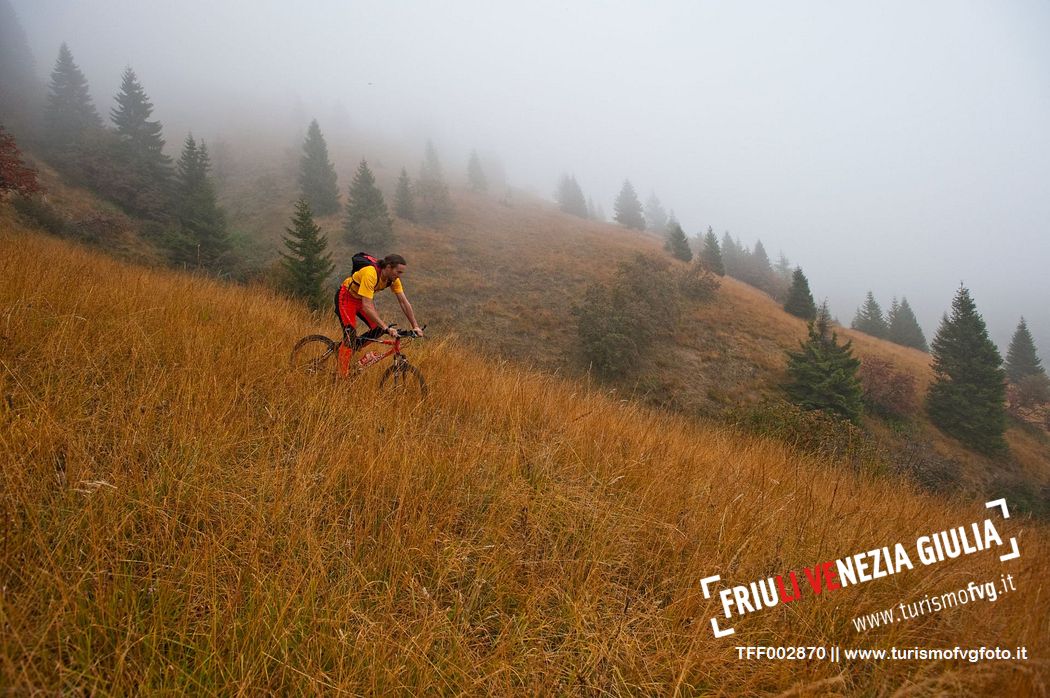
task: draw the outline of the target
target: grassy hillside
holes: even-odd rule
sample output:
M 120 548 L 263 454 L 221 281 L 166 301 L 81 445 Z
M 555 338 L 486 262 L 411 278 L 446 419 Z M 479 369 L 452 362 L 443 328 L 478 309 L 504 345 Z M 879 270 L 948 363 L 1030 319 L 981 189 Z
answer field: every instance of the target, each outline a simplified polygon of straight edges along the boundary
M 735 637 L 715 641 L 709 623 L 718 605 L 703 598 L 697 580 L 712 573 L 740 583 L 982 519 L 984 502 L 923 497 L 904 482 L 871 477 L 766 441 L 625 401 L 582 384 L 480 357 L 445 329 L 411 353 L 432 382 L 432 399 L 422 404 L 387 403 L 369 376 L 352 385 L 292 375 L 283 362 L 296 337 L 330 327 L 271 294 L 121 263 L 25 230 L 0 208 L 0 356 L 4 399 L 0 411 L 2 541 L 0 545 L 0 685 L 5 692 L 66 691 L 129 693 L 161 688 L 193 694 L 286 692 L 305 693 L 756 694 L 794 688 L 800 693 L 1045 694 L 1050 609 L 1044 581 L 1049 543 L 1046 529 L 1016 517 L 999 528 L 1020 538 L 1022 557 L 1004 565 L 987 552 L 773 609 L 740 621 Z M 927 647 L 1028 646 L 1037 659 L 1026 662 L 750 662 L 737 660 L 734 646 L 757 644 Z M 857 635 L 850 617 L 999 576 L 1012 572 L 1018 592 Z
M 462 339 L 489 356 L 506 357 L 561 375 L 583 376 L 588 370 L 578 348 L 572 306 L 592 281 L 609 279 L 619 260 L 645 253 L 663 255 L 660 241 L 610 224 L 576 219 L 533 197 L 518 193 L 508 200 L 455 191 L 456 221 L 439 231 L 395 219 L 396 249 L 411 262 L 405 283 L 419 316 L 436 328 L 454 329 Z M 631 377 L 614 386 L 633 397 L 683 413 L 711 417 L 781 396 L 785 374 L 785 349 L 793 349 L 806 335 L 806 322 L 789 315 L 768 295 L 732 278 L 724 278 L 716 301 L 688 307 L 675 341 L 660 343 Z M 1007 434 L 1011 455 L 1006 459 L 992 459 L 973 453 L 932 427 L 920 409 L 905 429 L 871 418 L 866 424 L 890 469 L 940 471 L 937 487 L 986 492 L 1009 487 L 1038 509 L 1050 490 L 1050 436 L 1039 430 L 1012 425 Z M 295 199 L 294 168 L 287 163 L 234 171 L 226 182 L 224 200 L 233 210 L 251 212 L 246 221 L 259 244 L 275 253 Z M 840 327 L 841 337 L 852 340 L 859 358 L 880 357 L 914 378 L 920 399 L 932 377 L 929 355 Z M 340 214 L 322 219 L 340 271 L 347 269 L 354 250 L 344 242 Z M 379 180 L 391 184 L 399 166 L 378 167 Z M 265 178 L 265 187 L 254 181 L 256 176 Z

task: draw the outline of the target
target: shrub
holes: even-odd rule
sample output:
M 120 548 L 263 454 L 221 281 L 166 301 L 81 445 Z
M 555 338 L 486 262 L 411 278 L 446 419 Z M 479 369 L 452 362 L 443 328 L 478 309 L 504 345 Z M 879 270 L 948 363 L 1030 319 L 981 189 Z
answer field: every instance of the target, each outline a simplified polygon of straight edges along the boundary
M 55 235 L 64 235 L 67 230 L 67 221 L 61 213 L 40 196 L 15 196 L 12 200 L 12 205 L 23 221 L 28 224 L 37 226 Z
M 917 411 L 918 407 L 914 377 L 895 369 L 891 363 L 883 359 L 875 357 L 865 357 L 857 373 L 862 387 L 864 403 L 875 412 L 888 417 L 904 417 L 912 415 Z
M 683 296 L 690 300 L 704 302 L 712 300 L 715 296 L 720 284 L 718 279 L 712 272 L 708 271 L 702 263 L 694 263 L 680 273 L 679 280 L 679 288 Z

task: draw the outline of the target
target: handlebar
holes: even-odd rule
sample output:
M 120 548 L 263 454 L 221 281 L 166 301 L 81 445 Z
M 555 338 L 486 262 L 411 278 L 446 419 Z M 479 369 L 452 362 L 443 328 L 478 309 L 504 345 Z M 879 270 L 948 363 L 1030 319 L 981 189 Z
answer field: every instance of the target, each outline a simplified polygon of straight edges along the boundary
M 425 335 L 417 335 L 411 330 L 404 332 L 399 331 L 395 338 L 396 339 L 421 339 L 425 338 Z M 363 337 L 359 340 L 363 342 L 385 343 L 391 341 L 389 338 L 368 338 Z M 421 330 L 425 331 L 427 326 L 426 324 L 421 326 Z M 396 323 L 391 323 L 390 327 L 396 328 Z

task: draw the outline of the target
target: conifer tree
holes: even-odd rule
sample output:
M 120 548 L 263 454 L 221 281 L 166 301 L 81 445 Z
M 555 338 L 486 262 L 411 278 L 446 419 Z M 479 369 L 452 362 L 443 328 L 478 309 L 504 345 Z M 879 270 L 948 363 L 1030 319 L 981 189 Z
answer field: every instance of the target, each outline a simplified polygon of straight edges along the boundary
M 573 175 L 562 175 L 556 193 L 556 198 L 561 211 L 582 218 L 589 218 L 588 206 L 581 188 Z
M 888 322 L 887 339 L 900 345 L 914 348 L 924 352 L 930 351 L 923 332 L 906 298 L 902 298 L 898 304 L 895 300 L 889 311 Z
M 476 151 L 472 151 L 468 163 L 468 182 L 472 191 L 479 193 L 484 193 L 488 191 L 488 183 L 478 155 Z
M 405 168 L 403 167 L 399 177 L 395 194 L 395 212 L 397 216 L 405 220 L 414 222 L 416 218 L 414 199 L 411 182 Z
M 587 197 L 586 209 L 587 211 L 587 218 L 593 220 L 599 220 L 597 213 L 597 209 L 592 197 Z
M 170 174 L 171 159 L 163 152 L 165 142 L 162 136 L 161 122 L 148 120 L 153 110 L 153 106 L 130 66 L 124 72 L 120 91 L 115 98 L 117 104 L 111 111 L 111 118 L 116 127 L 117 134 L 126 145 L 133 162 L 150 175 L 160 180 L 166 179 Z
M 374 177 L 365 160 L 362 160 L 351 184 L 346 209 L 346 219 L 344 228 L 347 242 L 351 245 L 364 249 L 386 248 L 391 242 L 393 237 L 392 224 L 382 193 L 376 185 Z
M 1025 321 L 1022 316 L 1009 345 L 1005 367 L 1008 379 L 1013 383 L 1018 384 L 1026 377 L 1036 375 L 1045 375 L 1045 371 L 1037 354 L 1035 343 Z
M 829 411 L 855 423 L 859 420 L 862 409 L 862 388 L 856 373 L 861 362 L 852 355 L 850 340 L 843 345 L 837 343 L 837 334 L 832 331 L 830 315 L 825 302 L 808 326 L 808 340 L 800 343 L 800 351 L 788 353 L 788 373 L 791 380 L 786 388 L 789 398 L 795 403 L 806 409 Z
M 808 280 L 799 266 L 796 268 L 793 274 L 791 287 L 784 305 L 784 311 L 803 319 L 812 320 L 816 318 L 816 307 L 809 287 Z
M 641 231 L 645 229 L 645 221 L 643 216 L 641 204 L 634 189 L 629 180 L 626 179 L 614 205 L 614 220 L 624 227 Z
M 654 192 L 648 197 L 644 211 L 644 218 L 647 230 L 667 235 L 671 230 L 670 221 L 668 215 Z
M 705 267 L 711 272 L 719 276 L 725 276 L 726 272 L 721 252 L 717 238 L 713 232 L 713 228 L 709 227 L 704 239 L 703 248 L 701 255 L 701 259 Z
M 442 167 L 436 150 L 432 142 L 428 141 L 417 184 L 418 207 L 417 212 L 422 222 L 432 226 L 439 226 L 450 221 L 454 211 L 447 184 L 445 182 Z
M 52 74 L 47 101 L 43 117 L 44 134 L 49 146 L 60 151 L 80 143 L 88 130 L 101 128 L 102 123 L 91 99 L 86 78 L 77 66 L 67 45 L 63 43 L 60 48 L 58 57 Z
M 868 291 L 864 305 L 858 308 L 856 315 L 851 324 L 852 328 L 878 338 L 885 338 L 888 334 L 888 325 L 883 315 L 881 308 L 875 299 L 873 293 Z
M 772 277 L 772 269 L 768 255 L 762 243 L 758 240 L 753 251 L 744 251 L 742 255 L 743 260 L 740 279 L 757 288 L 772 294 L 773 290 Z
M 122 77 L 121 89 L 115 97 L 116 105 L 111 111 L 111 119 L 116 126 L 115 141 L 108 149 L 111 170 L 108 175 L 108 180 L 93 176 L 95 187 L 127 210 L 138 215 L 157 220 L 167 220 L 171 212 L 171 160 L 163 151 L 165 143 L 160 122 L 149 120 L 153 107 L 132 69 L 127 67 Z
M 334 268 L 330 255 L 327 251 L 327 239 L 314 221 L 308 202 L 304 199 L 299 199 L 296 204 L 291 228 L 287 228 L 284 243 L 288 251 L 282 253 L 282 264 L 285 271 L 285 289 L 292 296 L 304 299 L 314 309 L 325 307 L 330 301 L 324 290 L 324 282 Z
M 299 183 L 302 196 L 309 204 L 312 215 L 326 216 L 339 211 L 339 202 L 337 176 L 333 165 L 330 161 L 326 142 L 316 119 L 310 123 L 303 147 L 303 152 L 300 163 Z
M 725 230 L 721 243 L 721 251 L 726 274 L 730 276 L 738 279 L 742 277 L 742 270 L 744 259 L 744 250 L 738 241 L 731 237 L 729 232 Z
M 179 160 L 176 166 L 175 213 L 180 229 L 172 241 L 173 256 L 176 263 L 217 271 L 227 259 L 231 249 L 225 214 L 219 206 L 210 174 L 211 164 L 207 149 L 203 141 L 198 144 L 191 134 L 187 137 Z
M 683 230 L 676 220 L 673 220 L 668 224 L 667 237 L 671 254 L 678 259 L 687 262 L 691 261 L 693 257 L 692 251 Z
M 23 27 L 8 0 L 0 0 L 0 123 L 5 124 L 12 134 L 24 139 L 30 134 L 39 100 L 39 96 L 34 71 L 34 62 Z
M 663 246 L 666 252 L 673 254 L 673 250 L 671 234 L 674 227 L 679 225 L 673 211 L 669 215 L 664 227 L 661 231 L 663 238 Z
M 967 289 L 961 286 L 953 301 L 951 316 L 945 315 L 932 345 L 934 380 L 927 394 L 926 405 L 931 421 L 943 431 L 975 450 L 989 454 L 1005 451 L 1005 375 L 1000 354 L 988 336 L 986 326 Z

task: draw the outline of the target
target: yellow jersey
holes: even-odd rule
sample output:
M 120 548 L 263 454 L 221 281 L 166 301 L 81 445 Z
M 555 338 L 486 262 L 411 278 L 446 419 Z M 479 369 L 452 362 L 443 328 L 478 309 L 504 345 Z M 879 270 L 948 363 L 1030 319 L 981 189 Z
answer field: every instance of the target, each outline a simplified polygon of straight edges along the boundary
M 364 298 L 372 299 L 376 292 L 383 290 L 389 286 L 394 293 L 398 294 L 405 293 L 400 279 L 394 279 L 391 284 L 380 278 L 374 266 L 368 265 L 360 269 L 351 276 L 344 280 L 342 286 L 346 287 L 350 292 Z

